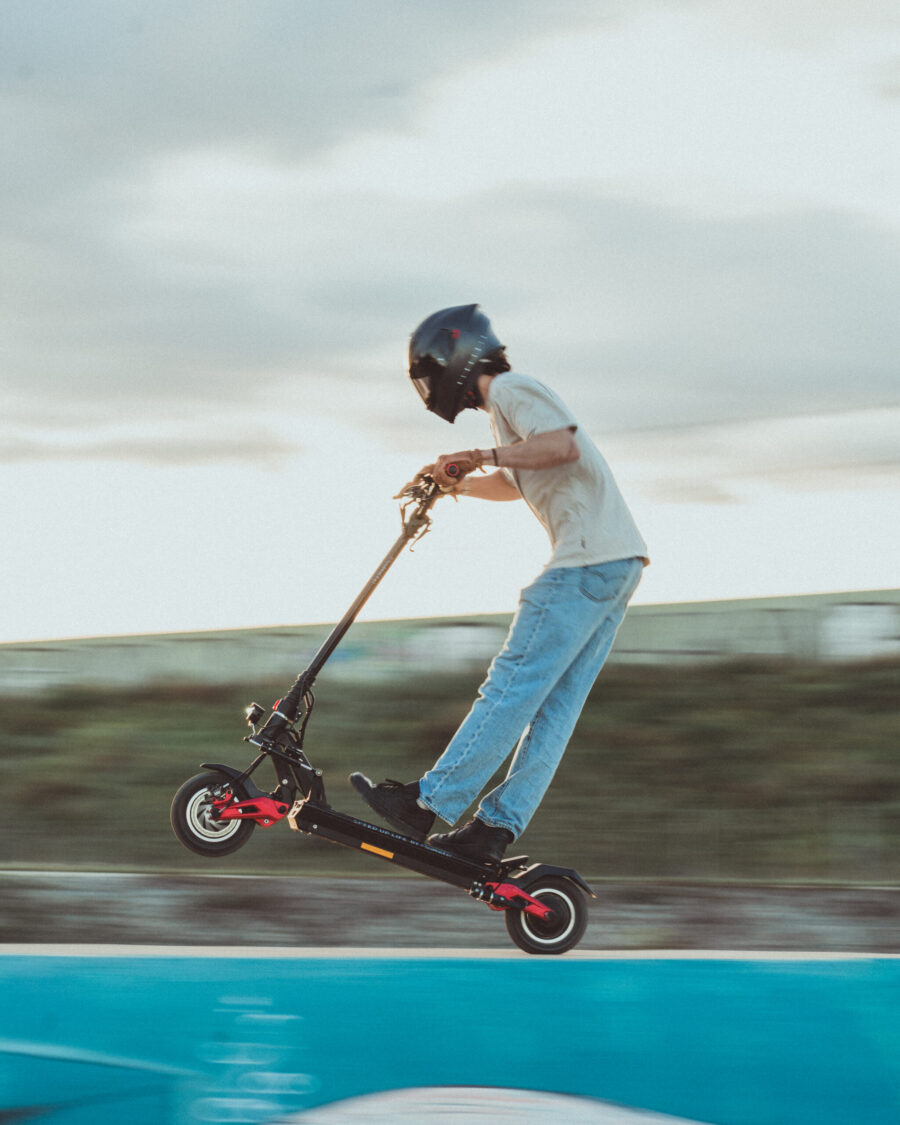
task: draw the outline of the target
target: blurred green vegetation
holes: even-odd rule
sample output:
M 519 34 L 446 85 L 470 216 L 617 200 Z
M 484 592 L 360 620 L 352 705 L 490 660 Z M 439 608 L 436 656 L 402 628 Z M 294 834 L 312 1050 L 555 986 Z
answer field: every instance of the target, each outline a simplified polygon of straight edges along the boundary
M 556 779 L 528 831 L 514 849 L 598 877 L 889 883 L 900 879 L 900 661 L 834 665 L 748 662 L 720 665 L 607 667 L 595 686 Z M 138 690 L 68 690 L 42 697 L 0 697 L 0 716 L 7 788 L 1 866 L 285 874 L 382 875 L 397 870 L 361 854 L 294 833 L 284 823 L 257 830 L 245 848 L 224 860 L 207 861 L 184 850 L 170 832 L 167 809 L 175 790 L 207 760 L 242 767 L 252 759 L 241 712 L 251 696 L 267 703 L 286 688 L 282 682 L 253 688 L 162 686 Z M 420 775 L 441 751 L 475 697 L 478 675 L 351 684 L 329 680 L 326 670 L 317 686 L 317 701 L 305 745 L 313 764 L 323 769 L 330 803 L 363 819 L 369 813 L 345 780 L 352 769 L 407 781 Z M 273 775 L 266 761 L 255 777 L 267 789 Z

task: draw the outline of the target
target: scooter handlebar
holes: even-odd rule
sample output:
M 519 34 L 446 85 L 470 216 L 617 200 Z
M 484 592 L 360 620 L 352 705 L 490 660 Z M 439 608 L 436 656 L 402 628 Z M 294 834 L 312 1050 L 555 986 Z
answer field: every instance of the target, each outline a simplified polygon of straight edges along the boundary
M 418 475 L 396 498 L 407 498 L 418 501 L 429 500 L 435 500 L 442 492 L 433 477 L 429 476 Z M 450 463 L 444 467 L 444 473 L 453 480 L 460 479 L 463 475 L 459 465 L 455 463 Z

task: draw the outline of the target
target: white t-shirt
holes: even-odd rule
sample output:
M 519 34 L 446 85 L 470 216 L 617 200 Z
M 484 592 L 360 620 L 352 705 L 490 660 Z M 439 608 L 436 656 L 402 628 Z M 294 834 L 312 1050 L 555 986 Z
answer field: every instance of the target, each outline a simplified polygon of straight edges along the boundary
M 649 562 L 646 545 L 637 528 L 607 464 L 594 443 L 585 435 L 564 403 L 551 389 L 529 376 L 510 371 L 493 377 L 485 405 L 497 445 L 511 445 L 537 434 L 572 427 L 580 455 L 579 460 L 540 470 L 502 469 L 545 528 L 551 540 L 553 551 L 546 568 L 581 566 L 637 557 Z

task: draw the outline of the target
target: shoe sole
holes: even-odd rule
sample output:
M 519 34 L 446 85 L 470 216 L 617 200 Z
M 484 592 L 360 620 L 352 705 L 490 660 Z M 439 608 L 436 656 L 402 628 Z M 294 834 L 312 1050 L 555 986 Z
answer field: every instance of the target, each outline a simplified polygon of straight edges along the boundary
M 493 866 L 499 866 L 503 861 L 503 856 L 495 857 L 482 854 L 478 855 L 472 852 L 464 850 L 447 843 L 440 841 L 436 834 L 428 837 L 426 841 L 429 845 L 463 859 L 479 864 Z
M 349 779 L 352 786 L 372 810 L 394 827 L 399 829 L 406 835 L 418 842 L 424 842 L 427 835 L 427 830 L 416 829 L 401 818 L 378 807 L 371 798 L 376 787 L 370 779 L 361 773 L 356 772 L 350 775 Z

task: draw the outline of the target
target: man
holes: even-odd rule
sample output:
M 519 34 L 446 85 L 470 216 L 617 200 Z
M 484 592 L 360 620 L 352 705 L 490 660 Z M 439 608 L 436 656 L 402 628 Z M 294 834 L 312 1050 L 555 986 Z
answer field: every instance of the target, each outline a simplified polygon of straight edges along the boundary
M 422 841 L 438 817 L 453 826 L 517 744 L 505 780 L 482 798 L 474 817 L 455 831 L 427 837 L 431 844 L 480 862 L 499 863 L 507 847 L 525 828 L 549 786 L 589 692 L 609 652 L 647 559 L 647 549 L 603 458 L 555 393 L 533 378 L 513 372 L 487 318 L 475 304 L 442 310 L 427 318 L 410 337 L 409 374 L 427 409 L 452 423 L 463 408 L 479 408 L 489 415 L 495 448 L 445 454 L 421 470 L 446 491 L 487 500 L 524 499 L 550 535 L 553 553 L 543 573 L 524 590 L 502 652 L 494 659 L 474 705 L 439 760 L 419 781 L 374 783 L 358 772 L 349 777 L 353 786 L 377 813 L 401 831 Z M 486 475 L 468 475 L 485 466 L 495 469 Z M 456 478 L 445 471 L 451 463 L 460 469 Z

